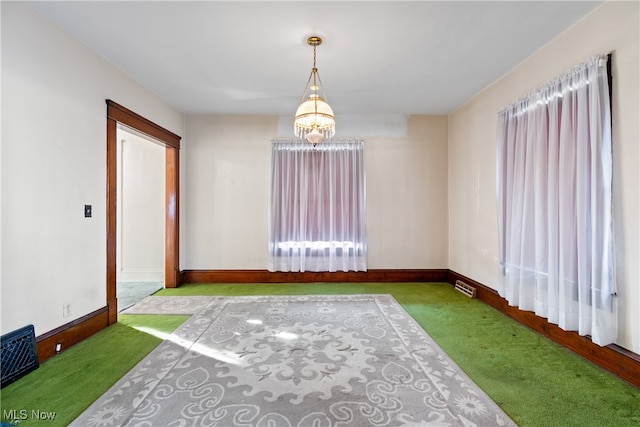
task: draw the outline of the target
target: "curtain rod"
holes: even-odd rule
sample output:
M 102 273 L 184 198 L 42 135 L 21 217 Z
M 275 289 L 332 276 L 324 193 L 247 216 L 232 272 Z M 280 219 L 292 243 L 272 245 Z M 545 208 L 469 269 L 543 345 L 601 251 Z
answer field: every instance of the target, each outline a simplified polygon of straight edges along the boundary
M 518 98 L 510 104 L 501 108 L 497 114 L 501 115 L 519 107 L 523 109 L 516 114 L 521 114 L 528 111 L 529 109 L 542 102 L 547 103 L 555 97 L 562 96 L 562 93 L 557 91 L 550 96 L 543 93 L 549 89 L 552 85 L 558 84 L 574 74 L 581 69 L 597 60 L 600 67 L 607 65 L 607 72 L 610 77 L 610 68 L 608 64 L 610 64 L 612 52 L 602 54 L 597 54 L 592 56 L 587 60 L 570 68 L 570 69 L 546 82 L 526 95 Z M 535 105 L 528 105 L 532 100 L 532 98 L 537 98 Z

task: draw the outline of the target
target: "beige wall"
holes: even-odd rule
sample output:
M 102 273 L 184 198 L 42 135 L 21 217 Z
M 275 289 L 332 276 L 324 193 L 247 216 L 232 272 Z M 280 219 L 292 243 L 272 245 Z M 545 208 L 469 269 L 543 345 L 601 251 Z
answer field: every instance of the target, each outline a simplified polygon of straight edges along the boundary
M 278 116 L 188 116 L 186 122 L 188 141 L 185 164 L 185 185 L 188 193 L 183 196 L 183 221 L 185 225 L 184 269 L 267 269 L 267 222 L 269 186 L 270 140 L 277 134 Z M 367 186 L 367 217 L 369 249 L 369 268 L 447 268 L 447 117 L 414 116 L 409 118 L 407 136 L 395 138 L 365 138 Z
M 620 313 L 618 344 L 640 354 L 640 288 L 637 284 L 640 276 L 639 182 L 639 82 L 640 78 L 639 55 L 639 2 L 607 2 L 449 116 L 449 192 L 450 196 L 449 253 L 449 268 L 495 288 L 498 283 L 497 259 L 498 255 L 495 186 L 496 119 L 499 109 L 595 54 L 613 51 L 613 120 L 614 184 L 617 272 Z
M 1 212 L 1 333 L 9 332 L 27 324 L 34 324 L 37 336 L 106 306 L 106 99 L 111 99 L 178 134 L 183 134 L 183 116 L 35 11 L 25 2 L 0 2 L 1 12 L 2 129 L 1 134 L 2 201 Z M 83 208 L 85 204 L 93 205 L 93 218 L 84 218 Z M 63 316 L 64 304 L 71 304 L 70 316 Z
M 406 138 L 369 138 L 365 140 L 367 184 L 367 222 L 369 253 L 369 267 L 373 269 L 410 269 L 447 268 L 448 226 L 447 203 L 447 116 L 412 116 L 408 118 Z
M 184 185 L 188 192 L 181 197 L 182 206 L 181 219 L 185 227 L 184 237 L 185 243 L 183 269 L 266 269 L 267 235 L 267 207 L 269 192 L 270 139 L 277 132 L 278 116 L 187 116 L 186 123 L 189 147 L 184 152 Z

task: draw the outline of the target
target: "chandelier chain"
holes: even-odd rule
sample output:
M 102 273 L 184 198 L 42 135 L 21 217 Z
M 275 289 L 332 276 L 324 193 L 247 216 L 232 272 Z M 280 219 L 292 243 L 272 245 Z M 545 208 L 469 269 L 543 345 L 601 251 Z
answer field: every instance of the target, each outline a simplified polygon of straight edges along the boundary
M 314 36 L 308 38 L 307 43 L 313 47 L 313 66 L 306 85 L 301 101 L 301 103 L 296 112 L 294 123 L 294 131 L 296 136 L 307 139 L 314 146 L 326 138 L 332 138 L 335 133 L 335 121 L 333 111 L 326 101 L 326 95 L 317 68 L 317 46 L 322 43 L 321 37 Z
M 318 104 L 317 93 L 318 87 L 318 83 L 316 80 L 318 77 L 317 69 L 316 64 L 316 47 L 317 47 L 314 43 L 313 48 L 313 67 L 312 71 L 314 83 L 313 81 L 314 89 L 314 93 L 315 91 L 316 95 L 314 98 L 314 110 L 317 115 Z

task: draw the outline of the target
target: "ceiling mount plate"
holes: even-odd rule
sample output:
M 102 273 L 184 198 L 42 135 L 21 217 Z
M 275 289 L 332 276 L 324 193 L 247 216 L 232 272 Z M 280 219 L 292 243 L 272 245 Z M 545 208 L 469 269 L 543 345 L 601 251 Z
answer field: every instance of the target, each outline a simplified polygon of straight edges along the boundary
M 320 37 L 316 36 L 312 36 L 307 39 L 307 44 L 311 46 L 318 46 L 322 43 L 322 39 Z

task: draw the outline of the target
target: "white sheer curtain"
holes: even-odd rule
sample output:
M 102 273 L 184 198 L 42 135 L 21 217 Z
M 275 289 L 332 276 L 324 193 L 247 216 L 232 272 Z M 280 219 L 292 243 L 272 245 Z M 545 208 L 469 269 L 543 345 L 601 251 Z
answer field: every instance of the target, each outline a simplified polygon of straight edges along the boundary
M 291 272 L 318 271 L 367 271 L 366 216 L 364 146 L 362 140 L 324 141 L 315 147 L 305 141 L 273 140 L 272 145 L 270 214 L 269 219 L 269 270 Z
M 594 57 L 500 112 L 498 116 L 497 141 L 497 190 L 501 278 L 501 294 L 510 304 L 535 313 L 566 330 L 578 331 L 579 335 L 590 335 L 593 342 L 602 345 L 613 343 L 617 334 L 617 320 L 612 208 L 612 158 L 610 96 L 607 68 L 608 56 Z

